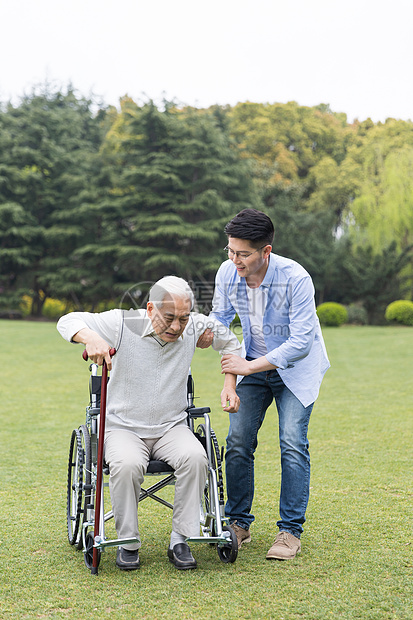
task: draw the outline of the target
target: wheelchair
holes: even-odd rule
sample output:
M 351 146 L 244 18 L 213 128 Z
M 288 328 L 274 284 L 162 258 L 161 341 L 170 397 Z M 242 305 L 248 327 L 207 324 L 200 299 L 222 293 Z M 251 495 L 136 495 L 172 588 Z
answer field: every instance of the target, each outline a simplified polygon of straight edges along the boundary
M 106 391 L 108 379 L 107 367 L 104 362 L 100 376 L 96 363 L 89 366 L 90 374 L 89 385 L 90 401 L 86 409 L 86 422 L 72 431 L 69 452 L 67 490 L 67 530 L 69 543 L 78 550 L 82 550 L 86 567 L 97 576 L 102 552 L 108 547 L 117 546 L 138 542 L 137 538 L 127 539 L 108 539 L 105 534 L 105 523 L 114 517 L 112 509 L 105 512 L 104 501 L 104 487 L 109 486 L 105 479 L 110 474 L 103 457 L 106 410 Z M 234 563 L 237 557 L 238 545 L 236 535 L 227 522 L 224 512 L 224 490 L 222 470 L 223 457 L 215 434 L 210 425 L 210 407 L 194 407 L 194 383 L 189 369 L 187 385 L 187 419 L 189 427 L 205 448 L 208 461 L 208 473 L 205 487 L 200 502 L 200 536 L 187 538 L 190 543 L 208 543 L 216 548 L 220 560 L 225 563 Z M 151 486 L 145 489 L 142 487 L 139 502 L 147 499 L 151 499 L 172 510 L 174 505 L 158 494 L 162 489 L 175 483 L 174 471 L 168 464 L 158 460 L 149 460 L 145 480 L 151 479 Z M 87 355 L 84 350 L 83 357 L 87 361 Z M 111 356 L 116 352 L 112 349 Z

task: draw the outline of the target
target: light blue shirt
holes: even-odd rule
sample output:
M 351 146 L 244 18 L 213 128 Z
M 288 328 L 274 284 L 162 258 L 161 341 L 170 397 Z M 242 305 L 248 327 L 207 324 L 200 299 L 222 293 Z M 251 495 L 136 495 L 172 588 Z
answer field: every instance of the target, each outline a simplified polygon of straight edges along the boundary
M 285 384 L 301 402 L 306 407 L 316 400 L 323 377 L 330 365 L 316 312 L 314 297 L 314 287 L 310 276 L 301 265 L 291 259 L 271 254 L 267 271 L 263 281 L 260 286 L 267 298 L 263 320 L 263 333 L 267 350 L 266 359 L 276 367 Z M 222 264 L 216 275 L 215 290 L 211 315 L 228 327 L 237 313 L 241 322 L 243 337 L 243 355 L 249 349 L 251 338 L 251 327 L 245 278 L 240 277 L 232 261 L 228 260 Z

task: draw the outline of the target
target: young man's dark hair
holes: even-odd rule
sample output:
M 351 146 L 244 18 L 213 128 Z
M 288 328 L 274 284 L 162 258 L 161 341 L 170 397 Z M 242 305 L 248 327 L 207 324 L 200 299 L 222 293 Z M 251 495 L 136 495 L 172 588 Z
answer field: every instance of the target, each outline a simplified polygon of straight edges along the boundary
M 272 245 L 274 236 L 274 227 L 270 218 L 264 213 L 252 208 L 247 208 L 238 213 L 226 226 L 224 230 L 225 234 L 232 237 L 250 241 L 253 246 L 263 245 Z

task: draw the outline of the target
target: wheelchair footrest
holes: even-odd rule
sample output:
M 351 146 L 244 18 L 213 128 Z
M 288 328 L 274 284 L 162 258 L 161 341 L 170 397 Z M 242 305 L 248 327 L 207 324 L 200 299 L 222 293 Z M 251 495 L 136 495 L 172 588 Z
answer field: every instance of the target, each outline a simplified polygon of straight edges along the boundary
M 93 546 L 100 549 L 107 547 L 116 546 L 123 546 L 121 545 L 140 543 L 139 539 L 135 537 L 131 538 L 117 539 L 103 539 L 98 536 L 95 540 Z
M 192 537 L 188 537 L 186 540 L 187 542 L 196 543 L 223 544 L 226 544 L 231 543 L 231 539 L 227 537 L 224 535 L 220 536 L 206 536 Z

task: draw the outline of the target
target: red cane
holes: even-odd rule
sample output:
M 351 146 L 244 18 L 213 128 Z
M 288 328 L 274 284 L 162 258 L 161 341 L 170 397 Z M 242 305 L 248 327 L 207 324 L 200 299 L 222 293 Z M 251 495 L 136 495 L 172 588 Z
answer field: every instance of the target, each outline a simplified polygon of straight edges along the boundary
M 104 436 L 105 432 L 106 408 L 107 382 L 108 371 L 105 360 L 103 360 L 102 368 L 101 387 L 100 417 L 99 426 L 99 435 L 97 461 L 96 493 L 95 502 L 94 542 L 99 535 L 100 525 L 101 497 L 102 491 L 103 469 Z M 93 559 L 92 563 L 91 574 L 98 575 L 98 565 L 99 561 L 97 548 L 94 543 L 93 550 Z M 111 357 L 115 356 L 116 351 L 113 347 L 109 352 Z M 82 357 L 87 361 L 88 355 L 85 350 Z

